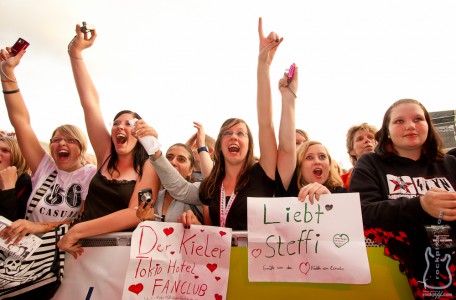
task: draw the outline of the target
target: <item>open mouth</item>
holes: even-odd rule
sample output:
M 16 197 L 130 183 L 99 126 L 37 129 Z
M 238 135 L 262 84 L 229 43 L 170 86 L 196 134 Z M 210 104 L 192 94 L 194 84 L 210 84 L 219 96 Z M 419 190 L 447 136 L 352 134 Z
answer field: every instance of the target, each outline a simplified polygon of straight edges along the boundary
M 317 168 L 313 170 L 313 174 L 317 176 L 317 177 L 321 177 L 322 175 L 322 169 L 318 168 Z
M 238 153 L 240 150 L 239 146 L 235 145 L 229 145 L 228 150 L 231 153 Z
M 58 152 L 58 157 L 61 158 L 68 158 L 70 154 L 67 150 L 61 150 L 59 151 Z
M 116 135 L 116 140 L 118 144 L 124 144 L 127 140 L 127 136 L 123 134 L 120 133 Z

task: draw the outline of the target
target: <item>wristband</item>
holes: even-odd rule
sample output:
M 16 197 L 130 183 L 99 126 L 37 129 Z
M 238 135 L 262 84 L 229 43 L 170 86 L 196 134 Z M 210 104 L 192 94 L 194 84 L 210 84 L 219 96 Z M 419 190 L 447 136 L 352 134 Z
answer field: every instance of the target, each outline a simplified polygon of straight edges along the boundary
M 209 153 L 209 150 L 207 146 L 204 146 L 197 148 L 198 155 L 199 154 L 203 151 L 205 151 Z

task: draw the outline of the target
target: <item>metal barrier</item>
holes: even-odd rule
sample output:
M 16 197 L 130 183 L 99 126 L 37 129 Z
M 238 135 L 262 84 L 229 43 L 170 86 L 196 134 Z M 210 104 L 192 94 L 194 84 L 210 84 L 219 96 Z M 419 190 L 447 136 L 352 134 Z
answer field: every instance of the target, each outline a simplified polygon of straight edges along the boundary
M 398 300 L 412 300 L 413 296 L 405 276 L 400 273 L 397 262 L 383 254 L 383 247 L 366 239 L 367 251 L 372 278 L 372 283 L 364 285 L 335 284 L 275 282 L 248 282 L 247 232 L 233 232 L 230 266 L 230 271 L 227 298 L 232 300 L 255 299 L 326 299 L 341 299 Z M 84 254 L 76 260 L 71 256 L 67 254 L 65 266 L 65 276 L 60 289 L 53 299 L 107 299 L 105 295 L 107 290 L 121 298 L 125 274 L 129 259 L 129 252 L 131 241 L 131 233 L 125 232 L 119 232 L 81 240 L 85 250 Z M 114 296 L 109 299 L 116 299 Z

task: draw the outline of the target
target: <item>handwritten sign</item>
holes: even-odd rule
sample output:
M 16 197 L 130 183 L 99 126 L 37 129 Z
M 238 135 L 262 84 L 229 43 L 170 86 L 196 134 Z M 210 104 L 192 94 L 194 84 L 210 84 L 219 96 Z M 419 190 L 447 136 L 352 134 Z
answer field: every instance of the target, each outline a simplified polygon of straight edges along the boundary
M 230 262 L 232 229 L 209 226 L 200 226 L 192 225 L 190 229 L 185 229 L 181 223 L 168 223 L 147 221 L 140 223 L 133 233 L 131 246 L 130 261 L 125 281 L 122 299 L 141 299 L 145 300 L 162 299 L 201 299 L 222 300 L 226 299 Z
M 294 198 L 248 198 L 248 245 L 249 281 L 341 283 L 360 284 L 370 283 L 371 279 L 363 230 L 359 193 L 340 194 L 324 195 L 312 205 L 307 201 L 301 202 Z

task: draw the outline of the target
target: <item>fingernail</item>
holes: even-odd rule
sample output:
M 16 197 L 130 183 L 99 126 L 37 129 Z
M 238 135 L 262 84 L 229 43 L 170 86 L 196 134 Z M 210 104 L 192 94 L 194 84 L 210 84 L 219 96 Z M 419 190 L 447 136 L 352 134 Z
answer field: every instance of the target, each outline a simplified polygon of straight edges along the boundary
M 279 39 L 274 40 L 276 41 L 277 44 L 279 41 Z

